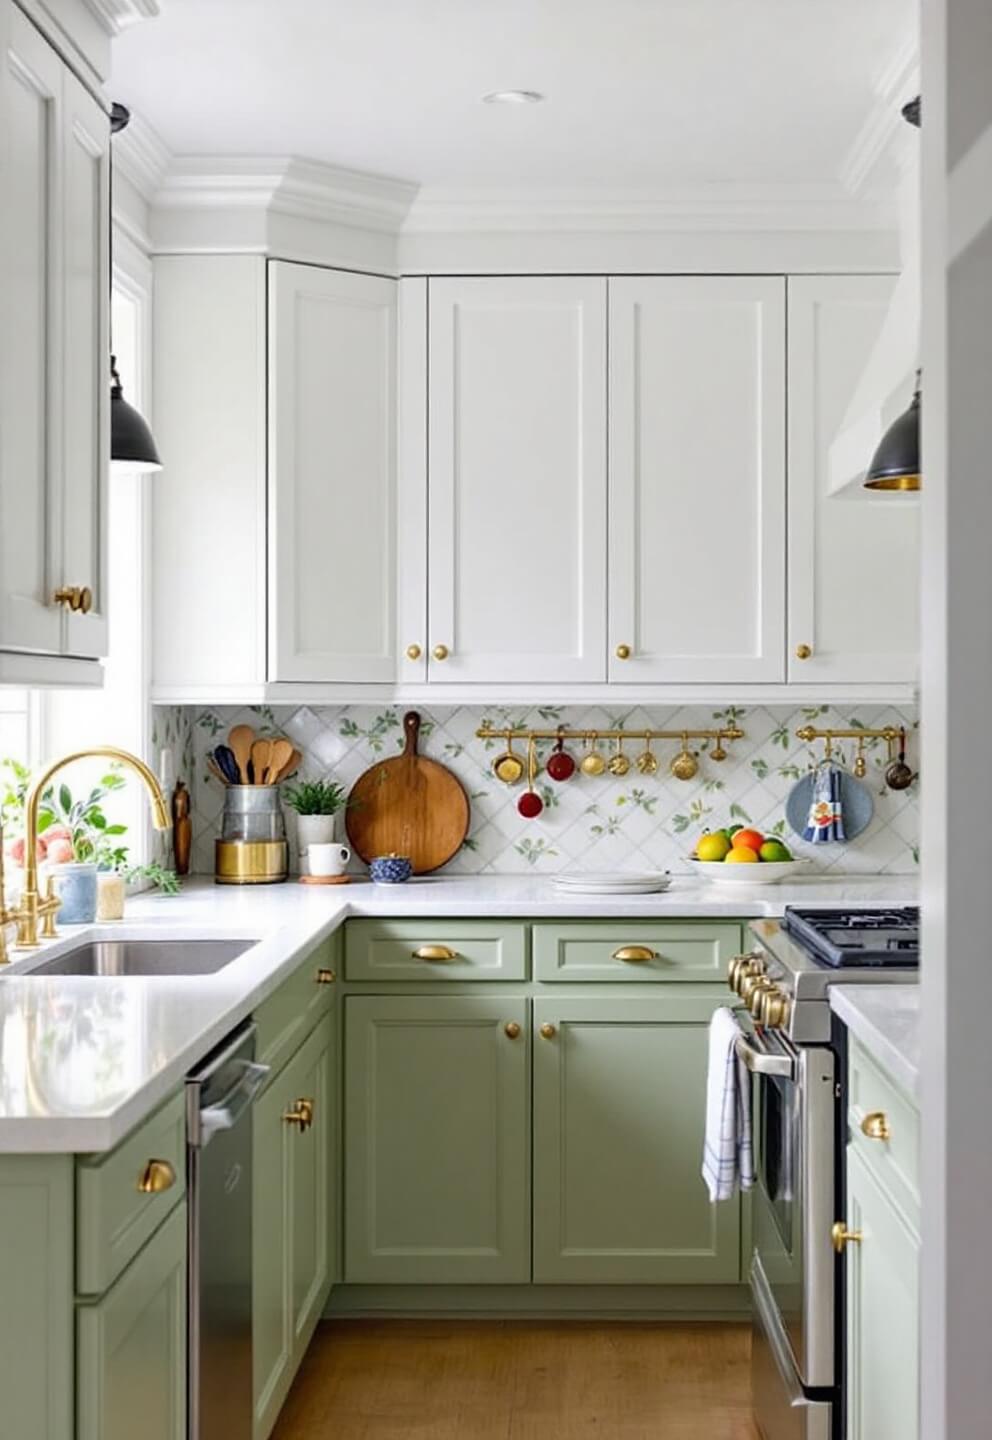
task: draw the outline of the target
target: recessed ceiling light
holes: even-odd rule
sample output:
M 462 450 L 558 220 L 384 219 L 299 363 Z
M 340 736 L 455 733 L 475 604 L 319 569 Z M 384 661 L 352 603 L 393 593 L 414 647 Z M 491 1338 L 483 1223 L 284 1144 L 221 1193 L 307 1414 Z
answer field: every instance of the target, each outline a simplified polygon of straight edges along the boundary
M 532 90 L 505 90 L 489 93 L 483 97 L 483 102 L 489 104 L 499 104 L 518 105 L 535 104 L 543 102 L 546 97 L 540 92 Z

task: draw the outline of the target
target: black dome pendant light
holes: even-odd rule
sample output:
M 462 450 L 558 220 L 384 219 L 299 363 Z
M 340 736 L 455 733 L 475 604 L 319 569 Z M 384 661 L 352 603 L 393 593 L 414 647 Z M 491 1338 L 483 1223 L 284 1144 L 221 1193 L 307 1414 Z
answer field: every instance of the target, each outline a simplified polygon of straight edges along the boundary
M 110 459 L 115 472 L 137 474 L 161 470 L 162 464 L 150 427 L 142 415 L 124 399 L 121 379 L 117 368 L 116 357 L 111 354 L 111 440 Z M 114 101 L 111 112 L 111 133 L 115 134 L 124 129 L 130 120 L 130 111 L 123 105 Z
M 864 488 L 877 491 L 914 492 L 920 490 L 920 439 L 921 373 L 918 369 L 913 397 L 909 407 L 887 429 L 874 454 L 865 476 Z M 906 122 L 918 128 L 921 124 L 921 101 L 919 95 L 902 107 L 901 113 Z

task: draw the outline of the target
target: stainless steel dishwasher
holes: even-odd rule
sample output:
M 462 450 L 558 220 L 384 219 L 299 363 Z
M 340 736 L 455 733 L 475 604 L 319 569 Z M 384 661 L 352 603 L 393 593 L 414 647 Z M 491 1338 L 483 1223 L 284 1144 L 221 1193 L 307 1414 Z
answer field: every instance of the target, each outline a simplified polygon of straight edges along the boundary
M 189 1440 L 251 1440 L 253 1421 L 252 1350 L 252 1102 L 270 1069 L 255 1062 L 255 1026 L 247 1024 L 225 1040 L 187 1080 L 187 1137 L 189 1241 L 188 1255 L 189 1345 L 188 1364 Z

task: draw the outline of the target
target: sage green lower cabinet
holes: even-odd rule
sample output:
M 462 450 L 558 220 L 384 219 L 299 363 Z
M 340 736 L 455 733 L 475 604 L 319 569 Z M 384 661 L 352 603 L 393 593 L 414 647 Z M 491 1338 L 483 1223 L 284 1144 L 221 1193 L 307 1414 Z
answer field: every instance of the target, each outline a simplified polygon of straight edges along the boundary
M 530 1280 L 530 1229 L 528 1003 L 523 997 L 502 994 L 432 995 L 348 997 L 345 1002 L 345 1279 L 350 1282 L 393 1283 L 518 1283 Z
M 848 1407 L 847 1440 L 916 1440 L 919 1434 L 919 1238 L 911 1223 L 884 1188 L 872 1167 L 855 1146 L 848 1146 L 847 1228 L 861 1237 L 846 1247 L 847 1285 Z
M 76 1440 L 159 1440 L 185 1440 L 187 1432 L 186 1361 L 186 1203 L 180 1203 L 99 1302 L 77 1305 L 77 1401 Z
M 704 1284 L 736 1283 L 740 1277 L 740 1202 L 711 1205 L 700 1172 L 704 1123 L 708 1022 L 720 996 L 646 996 L 611 998 L 537 998 L 534 1005 L 534 1281 L 547 1283 Z
M 333 1247 L 336 1225 L 331 1159 L 336 1145 L 335 1074 L 335 1016 L 321 1021 L 256 1102 L 253 1113 L 253 1349 L 255 1440 L 265 1440 L 271 1431 L 333 1283 L 336 1261 Z M 292 1117 L 304 1114 L 307 1104 L 312 1108 L 312 1123 L 304 1128 Z

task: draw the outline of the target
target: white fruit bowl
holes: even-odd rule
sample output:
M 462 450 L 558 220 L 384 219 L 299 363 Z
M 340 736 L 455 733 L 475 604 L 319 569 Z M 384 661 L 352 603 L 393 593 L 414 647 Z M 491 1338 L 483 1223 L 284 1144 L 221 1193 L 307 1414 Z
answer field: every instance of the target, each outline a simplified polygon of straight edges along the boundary
M 792 876 L 808 862 L 800 859 L 778 862 L 736 863 L 699 861 L 690 857 L 693 873 L 698 873 L 713 883 L 734 886 L 772 885 Z

